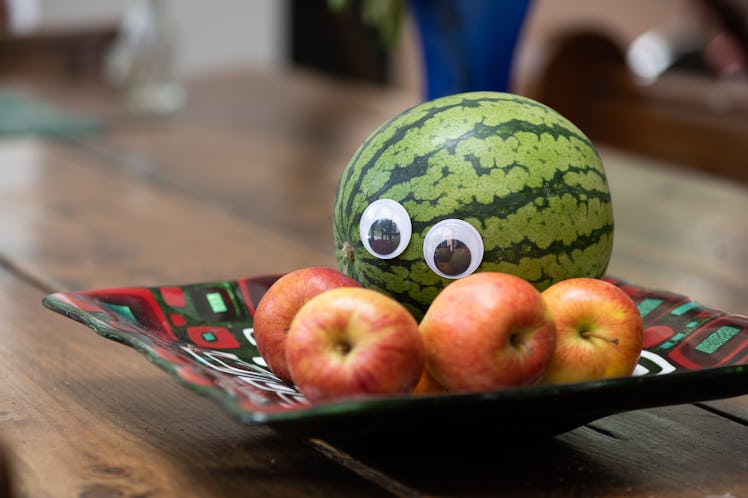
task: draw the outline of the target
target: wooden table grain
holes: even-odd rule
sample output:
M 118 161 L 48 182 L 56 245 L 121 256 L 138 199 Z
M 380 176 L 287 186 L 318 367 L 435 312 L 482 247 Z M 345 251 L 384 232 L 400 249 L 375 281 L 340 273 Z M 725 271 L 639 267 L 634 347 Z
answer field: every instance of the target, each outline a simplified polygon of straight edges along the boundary
M 9 466 L 14 497 L 171 496 L 585 496 L 748 497 L 748 397 L 635 411 L 603 418 L 556 437 L 510 442 L 499 440 L 442 442 L 437 433 L 431 442 L 401 440 L 395 445 L 370 438 L 305 439 L 234 421 L 213 402 L 182 387 L 140 355 L 40 306 L 43 295 L 61 290 L 210 281 L 284 271 L 311 265 L 334 266 L 331 209 L 338 176 L 361 141 L 387 118 L 417 102 L 415 96 L 393 90 L 330 80 L 305 72 L 238 69 L 189 82 L 189 106 L 172 119 L 141 119 L 121 112 L 105 89 L 33 88 L 36 94 L 103 119 L 105 132 L 66 140 L 22 137 L 0 141 L 0 450 Z M 711 307 L 748 315 L 748 189 L 619 150 L 601 148 L 613 196 L 617 232 L 609 273 L 644 286 L 684 293 Z

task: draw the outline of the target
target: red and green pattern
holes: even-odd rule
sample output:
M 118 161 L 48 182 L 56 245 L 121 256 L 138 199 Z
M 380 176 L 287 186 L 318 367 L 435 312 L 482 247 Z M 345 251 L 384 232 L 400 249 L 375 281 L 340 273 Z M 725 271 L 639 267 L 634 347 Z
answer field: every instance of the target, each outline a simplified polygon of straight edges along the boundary
M 337 434 L 369 425 L 384 430 L 383 422 L 408 425 L 411 432 L 435 433 L 428 423 L 468 426 L 487 413 L 492 427 L 503 419 L 508 423 L 523 422 L 534 431 L 554 430 L 553 421 L 567 417 L 582 423 L 594 418 L 628 410 L 736 396 L 748 393 L 748 317 L 710 309 L 684 296 L 671 292 L 647 290 L 626 282 L 610 279 L 633 299 L 642 314 L 644 329 L 644 348 L 633 377 L 558 386 L 538 386 L 464 395 L 410 396 L 326 405 L 310 406 L 295 387 L 281 382 L 263 363 L 252 338 L 253 309 L 278 276 L 263 276 L 226 281 L 172 286 L 91 290 L 51 294 L 44 299 L 45 306 L 85 325 L 105 337 L 136 349 L 182 384 L 219 402 L 230 414 L 247 423 L 272 423 L 279 426 L 325 428 Z M 536 408 L 547 405 L 547 410 L 527 410 L 527 402 Z M 528 418 L 528 413 L 538 413 L 537 419 Z M 550 410 L 558 417 L 545 416 Z
M 484 259 L 477 271 L 502 271 L 522 276 L 541 290 L 559 280 L 578 276 L 601 277 L 607 268 L 613 244 L 613 220 L 611 199 L 602 162 L 593 145 L 577 127 L 547 106 L 517 95 L 493 92 L 476 92 L 440 98 L 411 108 L 382 125 L 359 148 L 341 176 L 334 207 L 334 236 L 339 268 L 364 286 L 390 294 L 419 316 L 449 280 L 432 272 L 425 262 L 422 247 L 425 234 L 435 223 L 446 218 L 463 219 L 479 231 L 485 247 Z M 359 232 L 360 217 L 368 205 L 378 199 L 392 199 L 404 206 L 412 221 L 412 236 L 408 248 L 394 260 L 377 259 L 364 249 Z

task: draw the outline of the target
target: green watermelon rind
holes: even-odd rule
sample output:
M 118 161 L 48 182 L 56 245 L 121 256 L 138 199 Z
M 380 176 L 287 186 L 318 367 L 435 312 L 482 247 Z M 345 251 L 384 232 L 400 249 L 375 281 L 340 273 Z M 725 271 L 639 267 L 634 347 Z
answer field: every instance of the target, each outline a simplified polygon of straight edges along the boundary
M 450 280 L 434 274 L 423 259 L 422 246 L 426 231 L 443 218 L 458 218 L 467 221 L 482 234 L 486 253 L 478 271 L 500 271 L 520 275 L 542 290 L 557 281 L 575 276 L 602 277 L 607 267 L 613 245 L 613 218 L 611 198 L 602 162 L 593 144 L 575 125 L 545 105 L 517 95 L 495 92 L 476 92 L 445 97 L 413 107 L 384 123 L 364 141 L 342 173 L 335 200 L 333 218 L 335 247 L 339 269 L 365 286 L 391 295 L 420 317 L 431 301 Z M 386 197 L 400 202 L 412 217 L 412 242 L 396 260 L 379 260 L 364 250 L 359 234 L 360 216 L 369 203 Z M 353 262 L 344 251 L 346 242 L 353 248 Z

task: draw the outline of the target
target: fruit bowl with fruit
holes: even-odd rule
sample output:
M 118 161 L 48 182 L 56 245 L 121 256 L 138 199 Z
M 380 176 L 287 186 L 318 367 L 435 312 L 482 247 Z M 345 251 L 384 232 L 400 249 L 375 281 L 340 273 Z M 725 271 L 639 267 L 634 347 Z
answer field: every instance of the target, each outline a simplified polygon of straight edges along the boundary
M 647 290 L 609 277 L 606 281 L 624 292 L 636 305 L 642 318 L 643 339 L 641 353 L 631 375 L 594 380 L 559 383 L 541 382 L 525 386 L 474 391 L 352 395 L 325 401 L 311 402 L 293 385 L 276 376 L 259 353 L 253 329 L 253 317 L 264 295 L 279 276 L 260 276 L 226 281 L 162 286 L 93 290 L 50 294 L 43 301 L 48 308 L 80 322 L 102 336 L 133 347 L 183 385 L 218 402 L 228 414 L 246 424 L 267 424 L 279 429 L 307 435 L 394 431 L 415 437 L 447 428 L 456 435 L 483 434 L 503 425 L 521 434 L 523 426 L 536 435 L 558 434 L 601 417 L 630 410 L 729 397 L 748 393 L 748 317 L 706 308 L 686 297 L 669 292 Z M 581 338 L 558 339 L 573 350 Z

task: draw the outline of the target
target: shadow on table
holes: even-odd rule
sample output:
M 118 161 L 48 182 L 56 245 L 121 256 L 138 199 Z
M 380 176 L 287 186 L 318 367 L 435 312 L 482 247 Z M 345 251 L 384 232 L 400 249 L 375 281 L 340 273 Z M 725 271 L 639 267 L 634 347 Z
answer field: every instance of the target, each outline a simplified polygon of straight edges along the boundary
M 13 490 L 11 457 L 7 448 L 0 440 L 0 498 L 12 498 L 14 495 Z

